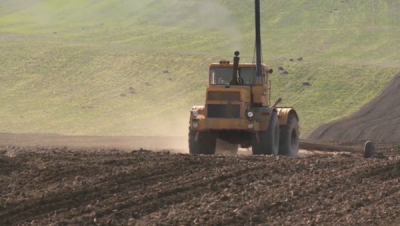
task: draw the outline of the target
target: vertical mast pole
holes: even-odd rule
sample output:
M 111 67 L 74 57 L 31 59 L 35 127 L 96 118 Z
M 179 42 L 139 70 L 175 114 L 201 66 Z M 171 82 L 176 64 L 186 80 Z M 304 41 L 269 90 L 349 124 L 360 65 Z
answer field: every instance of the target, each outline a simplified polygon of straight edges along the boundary
M 260 52 L 262 51 L 261 44 L 261 38 L 260 11 L 260 0 L 255 0 L 255 16 L 256 44 L 256 80 L 261 80 L 262 74 L 262 70 L 261 65 L 262 61 L 261 57 L 262 53 Z

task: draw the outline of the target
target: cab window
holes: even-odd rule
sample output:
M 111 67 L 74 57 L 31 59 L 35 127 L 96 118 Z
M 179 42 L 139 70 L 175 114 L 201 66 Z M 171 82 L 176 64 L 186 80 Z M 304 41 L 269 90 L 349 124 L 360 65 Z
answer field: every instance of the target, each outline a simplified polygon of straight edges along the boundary
M 217 85 L 229 85 L 232 79 L 233 69 L 234 68 L 225 68 L 221 67 L 221 68 L 216 67 L 210 69 L 210 84 Z M 255 84 L 255 79 L 256 69 L 254 68 L 239 68 L 238 71 L 240 77 L 243 81 L 243 85 L 251 85 Z

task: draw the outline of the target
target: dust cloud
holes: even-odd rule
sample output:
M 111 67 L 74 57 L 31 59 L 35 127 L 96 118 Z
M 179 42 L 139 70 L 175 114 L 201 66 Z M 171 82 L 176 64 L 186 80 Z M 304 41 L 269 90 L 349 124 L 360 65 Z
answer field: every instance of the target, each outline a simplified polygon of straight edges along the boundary
M 142 148 L 154 150 L 172 150 L 180 152 L 188 152 L 188 137 L 189 115 L 189 109 L 186 110 L 187 114 L 176 114 L 175 116 L 167 115 L 160 115 L 154 118 L 148 119 L 139 120 L 134 123 L 136 124 L 131 126 L 135 128 L 134 134 L 138 136 L 144 135 L 144 140 L 149 140 L 149 142 L 143 142 L 140 144 Z M 150 136 L 146 136 L 146 134 L 150 134 Z
M 99 6 L 108 0 L 104 0 L 84 1 L 91 4 L 93 8 L 85 9 L 84 17 L 75 11 L 83 10 L 77 7 L 85 4 L 76 4 L 72 1 L 20 0 L 5 0 L 0 2 L 0 6 L 8 7 L 12 5 L 14 8 L 23 9 L 30 7 L 29 14 L 30 22 L 38 25 L 38 29 L 54 23 L 61 17 L 70 20 L 70 16 L 74 20 L 104 17 L 113 20 L 110 14 L 116 13 L 120 13 L 128 15 L 137 16 L 142 19 L 157 23 L 161 25 L 183 27 L 184 29 L 203 30 L 205 35 L 210 32 L 220 32 L 226 39 L 223 44 L 227 49 L 228 53 L 242 49 L 242 35 L 236 19 L 230 10 L 225 6 L 217 1 L 207 0 L 192 1 L 182 0 L 160 0 L 156 1 L 148 0 L 127 0 L 115 3 L 111 9 L 102 14 Z M 159 143 L 148 143 L 156 148 L 165 148 L 183 149 L 187 150 L 187 140 L 188 126 L 189 108 L 187 109 L 182 109 L 183 113 L 172 120 L 170 116 L 161 117 L 157 120 L 145 120 L 137 123 L 144 125 L 139 127 L 146 131 L 149 128 L 156 128 L 148 134 L 154 134 L 173 137 L 170 141 L 163 140 Z
M 28 22 L 38 26 L 45 26 L 49 24 L 53 21 L 55 14 L 52 9 L 50 4 L 43 0 L 6 0 L 4 1 L 0 1 L 0 8 L 4 8 L 9 10 L 9 13 L 17 13 L 18 15 L 18 10 L 23 10 L 19 13 L 24 13 L 24 18 L 28 18 Z M 24 10 L 26 9 L 31 9 L 28 11 Z
M 0 7 L 4 8 L 23 9 L 30 8 L 29 12 L 24 16 L 29 17 L 30 22 L 39 26 L 36 28 L 44 27 L 50 25 L 56 25 L 54 22 L 64 20 L 82 23 L 89 20 L 98 20 L 103 18 L 110 22 L 116 22 L 117 18 L 128 20 L 134 18 L 145 20 L 163 25 L 170 26 L 183 27 L 184 29 L 203 30 L 205 35 L 210 32 L 221 32 L 225 37 L 224 45 L 227 51 L 242 50 L 242 35 L 236 19 L 230 10 L 225 6 L 217 1 L 207 0 L 190 1 L 184 0 L 161 0 L 157 1 L 145 0 L 127 0 L 112 4 L 105 8 L 104 5 L 108 0 L 86 1 L 78 3 L 71 1 L 20 0 L 12 1 L 6 0 L 0 3 Z M 117 14 L 123 17 L 114 17 Z M 86 12 L 83 14 L 78 11 Z
M 176 0 L 170 0 L 168 1 L 163 1 L 164 9 L 154 14 L 150 14 L 147 18 L 157 20 L 159 23 L 170 26 L 182 26 L 188 29 L 203 29 L 205 33 L 210 31 L 215 31 L 223 33 L 228 44 L 228 48 L 227 51 L 241 50 L 242 46 L 242 35 L 238 23 L 230 10 L 225 6 L 215 1 L 208 0 L 198 1 Z
M 117 16 L 124 15 L 120 17 L 126 20 L 138 16 L 143 12 L 145 12 L 151 2 L 150 0 L 127 0 L 110 4 L 110 0 L 95 0 L 91 1 L 87 0 L 79 1 L 57 1 L 35 0 L 2 0 L 0 3 L 0 8 L 8 9 L 10 13 L 15 13 L 19 10 L 24 14 L 24 18 L 28 18 L 28 22 L 38 26 L 35 28 L 39 29 L 46 26 L 53 25 L 57 26 L 57 22 L 67 21 L 70 23 L 85 23 L 88 21 L 95 21 L 103 19 L 108 22 L 117 22 Z M 108 3 L 109 3 L 107 7 L 103 6 Z

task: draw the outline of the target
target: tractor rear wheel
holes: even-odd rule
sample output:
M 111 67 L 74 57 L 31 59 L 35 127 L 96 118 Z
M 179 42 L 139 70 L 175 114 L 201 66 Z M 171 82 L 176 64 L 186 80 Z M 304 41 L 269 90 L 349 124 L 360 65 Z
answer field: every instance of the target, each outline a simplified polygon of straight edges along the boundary
M 189 150 L 190 154 L 192 154 L 196 155 L 201 154 L 211 155 L 215 154 L 216 148 L 216 137 L 214 133 L 212 132 L 201 132 L 190 130 L 189 131 Z M 196 137 L 197 135 L 197 139 L 196 141 Z
M 291 157 L 296 157 L 298 156 L 299 144 L 299 128 L 298 121 L 296 115 L 291 113 L 290 115 L 289 113 L 287 124 L 281 128 L 280 135 L 279 155 Z
M 279 147 L 279 126 L 277 114 L 278 113 L 274 112 L 271 115 L 270 120 L 267 131 L 261 131 L 252 135 L 252 149 L 253 155 L 278 155 Z

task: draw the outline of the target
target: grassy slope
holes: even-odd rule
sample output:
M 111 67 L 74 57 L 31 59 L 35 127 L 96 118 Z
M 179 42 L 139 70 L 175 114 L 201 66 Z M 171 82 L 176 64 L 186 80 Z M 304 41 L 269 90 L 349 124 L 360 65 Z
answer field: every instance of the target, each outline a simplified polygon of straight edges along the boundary
M 192 1 L 176 0 L 133 0 L 129 1 L 105 0 L 90 1 L 42 0 L 15 1 L 3 0 L 0 5 L 0 132 L 31 132 L 46 133 L 114 135 L 182 135 L 186 132 L 188 111 L 191 105 L 203 104 L 208 63 L 230 58 L 235 49 L 242 50 L 242 61 L 251 61 L 253 56 L 254 35 L 253 26 L 253 0 Z M 303 135 L 322 123 L 351 113 L 381 91 L 399 70 L 400 57 L 396 51 L 400 46 L 400 1 L 376 0 L 321 1 L 315 0 L 272 0 L 263 2 L 263 47 L 265 62 L 275 68 L 282 66 L 289 71 L 289 75 L 273 74 L 273 100 L 283 96 L 284 104 L 293 106 L 299 111 Z M 301 62 L 288 62 L 289 58 L 301 57 L 305 59 Z M 313 86 L 307 87 L 300 84 L 308 80 Z M 130 95 L 128 87 L 133 87 L 136 93 Z M 171 74 L 162 74 L 167 68 Z M 119 97 L 124 92 L 128 97 Z

